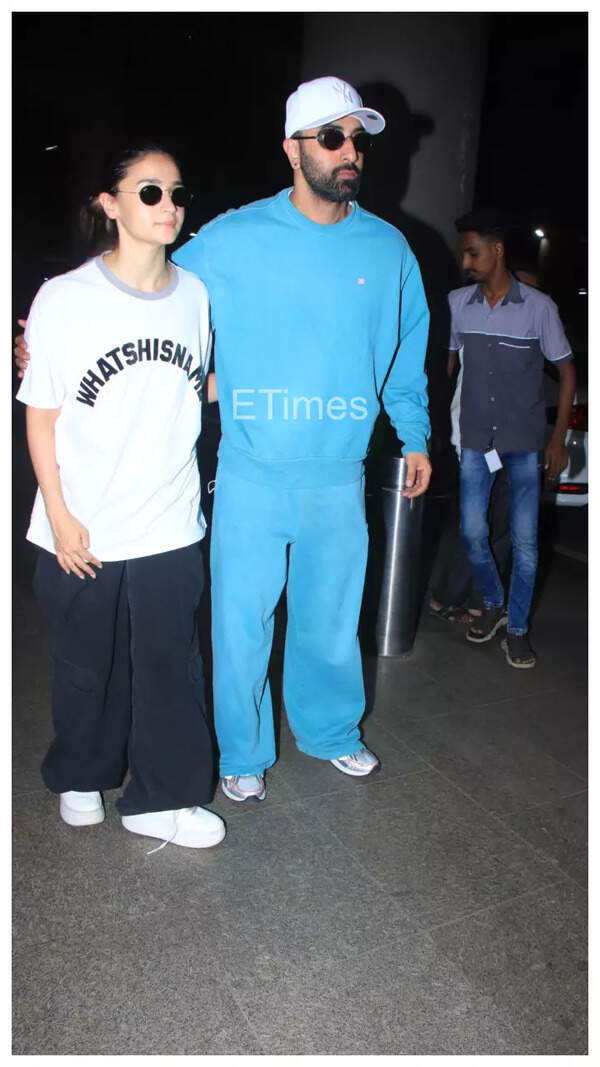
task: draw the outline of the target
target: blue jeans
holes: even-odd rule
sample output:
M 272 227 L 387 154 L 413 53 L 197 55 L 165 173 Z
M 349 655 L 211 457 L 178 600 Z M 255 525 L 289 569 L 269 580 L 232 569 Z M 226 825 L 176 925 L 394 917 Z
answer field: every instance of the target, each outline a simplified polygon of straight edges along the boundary
M 513 558 L 508 604 L 508 633 L 525 634 L 528 628 L 528 618 L 536 575 L 538 553 L 537 544 L 537 532 L 540 486 L 541 454 L 536 451 L 503 452 L 501 458 L 508 475 L 510 499 L 511 542 Z M 486 607 L 497 607 L 504 605 L 504 590 L 490 549 L 487 516 L 490 494 L 495 475 L 489 471 L 483 452 L 463 447 L 461 456 L 460 489 L 461 531 L 473 575 Z

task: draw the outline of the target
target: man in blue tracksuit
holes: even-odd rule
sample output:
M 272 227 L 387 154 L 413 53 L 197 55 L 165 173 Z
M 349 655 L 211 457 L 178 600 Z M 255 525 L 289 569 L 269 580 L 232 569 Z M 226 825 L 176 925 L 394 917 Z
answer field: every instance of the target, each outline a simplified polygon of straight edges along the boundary
M 326 77 L 303 84 L 288 98 L 284 147 L 293 171 L 294 187 L 214 219 L 174 255 L 176 263 L 195 272 L 208 286 L 215 334 L 215 364 L 222 424 L 213 518 L 211 567 L 213 612 L 214 702 L 223 792 L 234 801 L 265 798 L 264 771 L 275 762 L 273 718 L 267 673 L 275 608 L 286 581 L 288 618 L 284 671 L 284 698 L 288 721 L 301 751 L 329 761 L 346 774 L 363 776 L 379 768 L 379 759 L 362 744 L 358 725 L 364 710 L 364 690 L 357 632 L 367 553 L 362 465 L 381 400 L 402 442 L 408 470 L 407 496 L 425 492 L 431 472 L 426 447 L 429 430 L 424 362 L 429 317 L 418 265 L 403 235 L 392 226 L 361 209 L 355 201 L 369 138 L 385 127 L 383 116 L 365 107 L 354 89 L 338 78 Z

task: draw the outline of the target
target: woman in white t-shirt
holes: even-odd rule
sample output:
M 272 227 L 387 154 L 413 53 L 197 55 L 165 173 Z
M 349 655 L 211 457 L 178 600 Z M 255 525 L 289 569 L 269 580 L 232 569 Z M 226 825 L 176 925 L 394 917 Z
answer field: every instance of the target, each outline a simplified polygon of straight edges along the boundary
M 195 447 L 201 426 L 201 395 L 206 377 L 210 344 L 208 297 L 202 281 L 166 260 L 166 247 L 177 239 L 188 198 L 175 159 L 160 147 L 146 146 L 114 156 L 98 193 L 88 202 L 87 215 L 94 240 L 101 234 L 106 251 L 75 270 L 46 282 L 35 297 L 27 324 L 27 341 L 32 357 L 17 397 L 27 405 L 28 444 L 39 487 L 27 537 L 40 548 L 33 586 L 53 625 L 56 641 L 52 707 L 56 736 L 41 767 L 47 788 L 60 795 L 61 818 L 75 826 L 99 823 L 104 819 L 102 791 L 120 787 L 128 764 L 130 776 L 117 806 L 126 830 L 189 847 L 209 847 L 225 837 L 224 821 L 203 806 L 213 794 L 213 746 L 205 716 L 203 674 L 196 629 L 196 612 L 204 583 L 200 542 L 205 530 Z

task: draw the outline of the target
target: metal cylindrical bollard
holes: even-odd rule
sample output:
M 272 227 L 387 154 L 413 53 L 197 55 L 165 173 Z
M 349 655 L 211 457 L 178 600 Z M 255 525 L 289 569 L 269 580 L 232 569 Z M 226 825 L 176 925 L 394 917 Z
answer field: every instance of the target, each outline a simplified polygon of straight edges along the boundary
M 407 655 L 412 650 L 416 632 L 418 609 L 421 528 L 423 509 L 423 496 L 408 498 L 402 495 L 406 479 L 406 463 L 403 457 L 389 457 L 384 468 L 380 491 L 382 500 L 383 520 L 385 531 L 385 542 L 382 580 L 376 626 L 376 639 L 378 654 L 382 656 L 394 656 Z

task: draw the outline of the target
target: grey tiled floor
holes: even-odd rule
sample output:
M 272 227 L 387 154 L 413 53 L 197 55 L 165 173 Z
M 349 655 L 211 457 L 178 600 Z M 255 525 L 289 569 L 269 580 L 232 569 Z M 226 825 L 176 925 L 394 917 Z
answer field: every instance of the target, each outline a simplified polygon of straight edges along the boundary
M 106 794 L 107 821 L 99 827 L 73 829 L 59 822 L 56 799 L 43 788 L 38 767 L 50 737 L 48 702 L 52 642 L 24 581 L 15 586 L 14 865 L 14 1053 L 18 1054 L 584 1054 L 586 1050 L 586 790 L 585 579 L 580 573 L 556 566 L 542 591 L 532 634 L 541 661 L 533 672 L 509 669 L 495 640 L 485 647 L 470 647 L 461 630 L 437 619 L 423 618 L 410 660 L 365 660 L 371 706 L 364 723 L 365 739 L 382 758 L 380 775 L 358 783 L 298 751 L 283 718 L 279 762 L 268 775 L 269 796 L 261 807 L 235 806 L 217 793 L 213 807 L 225 816 L 229 833 L 220 847 L 200 853 L 170 846 L 148 857 L 152 842 L 123 832 L 114 805 L 116 794 Z

